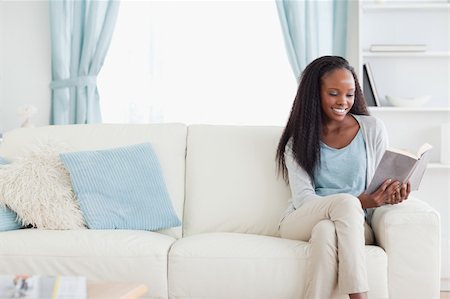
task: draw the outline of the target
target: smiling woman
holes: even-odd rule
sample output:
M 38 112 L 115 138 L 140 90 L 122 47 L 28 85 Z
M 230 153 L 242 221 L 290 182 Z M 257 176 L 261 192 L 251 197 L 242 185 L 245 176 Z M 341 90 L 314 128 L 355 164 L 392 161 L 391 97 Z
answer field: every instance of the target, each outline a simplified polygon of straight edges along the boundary
M 148 1 L 125 1 L 121 3 L 117 25 L 106 61 L 98 80 L 104 122 L 127 122 L 136 123 L 159 122 L 207 123 L 265 125 L 281 125 L 285 122 L 296 84 L 287 58 L 275 3 L 271 1 Z
M 303 71 L 295 100 L 292 107 L 290 116 L 278 146 L 277 155 L 279 169 L 290 186 L 292 197 L 285 212 L 281 217 L 279 229 L 283 238 L 307 241 L 311 244 L 311 261 L 308 265 L 307 280 L 303 299 L 331 298 L 337 280 L 340 294 L 348 294 L 350 299 L 367 299 L 368 285 L 364 248 L 365 244 L 372 244 L 374 240 L 370 226 L 373 209 L 388 204 L 397 204 L 408 198 L 410 191 L 410 183 L 402 184 L 398 181 L 388 179 L 373 192 L 367 192 L 366 187 L 371 180 L 388 143 L 387 133 L 382 122 L 369 115 L 355 71 L 344 58 L 337 56 L 323 56 L 312 61 Z

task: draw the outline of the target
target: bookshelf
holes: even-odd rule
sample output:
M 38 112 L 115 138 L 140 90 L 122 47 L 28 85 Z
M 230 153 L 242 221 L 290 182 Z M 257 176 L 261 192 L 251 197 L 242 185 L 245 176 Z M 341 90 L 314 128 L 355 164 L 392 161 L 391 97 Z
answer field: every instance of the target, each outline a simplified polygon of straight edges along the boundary
M 359 24 L 358 35 L 358 67 L 361 71 L 363 63 L 369 63 L 372 69 L 382 107 L 392 105 L 385 99 L 386 95 L 401 97 L 416 97 L 430 94 L 432 98 L 427 107 L 450 107 L 449 98 L 450 28 L 449 24 L 450 14 L 450 3 L 444 0 L 432 1 L 360 1 L 358 9 L 359 16 L 357 20 Z M 410 52 L 369 52 L 370 47 L 375 44 L 421 44 L 426 45 L 426 51 Z
M 375 112 L 392 112 L 396 113 L 411 112 L 445 112 L 450 113 L 450 108 L 446 107 L 399 107 L 386 106 L 382 107 L 369 107 L 370 111 Z
M 366 51 L 364 52 L 363 53 L 363 57 L 404 57 L 425 58 L 449 58 L 450 56 L 450 51 L 438 51 L 416 52 L 370 52 Z
M 428 10 L 446 10 L 444 9 L 450 10 L 450 4 L 446 2 L 442 1 L 438 1 L 432 2 L 433 1 L 411 2 L 406 2 L 394 1 L 386 3 L 375 3 L 367 1 L 368 3 L 364 4 L 363 9 L 366 12 L 375 11 L 398 10 L 404 11 L 411 10 L 421 10 L 419 11 Z
M 417 197 L 427 202 L 441 214 L 442 239 L 442 249 L 441 290 L 450 291 L 450 284 L 444 283 L 450 279 L 450 165 L 441 162 L 443 138 L 440 126 L 450 123 L 450 4 L 447 0 L 435 1 L 400 1 L 385 1 L 357 1 L 352 4 L 353 13 L 350 20 L 356 27 L 349 35 L 358 37 L 349 40 L 350 48 L 359 50 L 350 53 L 348 58 L 357 69 L 361 79 L 364 62 L 370 64 L 381 104 L 381 107 L 370 107 L 371 114 L 382 120 L 386 126 L 391 146 L 416 151 L 423 142 L 431 143 L 434 147 L 420 190 L 412 193 L 411 197 Z M 426 50 L 421 52 L 370 52 L 370 46 L 374 44 L 426 44 Z M 431 95 L 431 99 L 424 107 L 394 107 L 386 99 L 386 95 L 401 97 L 415 97 Z

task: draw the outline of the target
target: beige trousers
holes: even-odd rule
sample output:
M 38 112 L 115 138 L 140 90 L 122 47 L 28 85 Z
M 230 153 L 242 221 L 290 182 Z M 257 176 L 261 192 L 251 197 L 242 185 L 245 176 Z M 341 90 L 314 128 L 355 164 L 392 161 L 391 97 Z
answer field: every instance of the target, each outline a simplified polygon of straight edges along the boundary
M 280 229 L 281 237 L 310 242 L 304 299 L 318 299 L 331 298 L 336 285 L 338 285 L 339 293 L 348 294 L 364 292 L 368 292 L 368 286 L 364 245 L 373 243 L 373 233 L 364 218 L 364 212 L 358 198 L 348 194 L 336 194 L 307 202 L 284 218 L 281 223 Z

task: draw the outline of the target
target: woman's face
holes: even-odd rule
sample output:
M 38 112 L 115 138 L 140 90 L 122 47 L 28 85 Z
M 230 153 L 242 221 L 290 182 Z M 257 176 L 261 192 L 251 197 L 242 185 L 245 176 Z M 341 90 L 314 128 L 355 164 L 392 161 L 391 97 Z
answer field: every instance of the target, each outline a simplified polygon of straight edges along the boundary
M 346 69 L 337 69 L 323 75 L 321 82 L 321 89 L 320 93 L 321 97 L 321 107 L 327 121 L 342 121 L 353 105 L 355 92 L 355 82 L 352 73 Z

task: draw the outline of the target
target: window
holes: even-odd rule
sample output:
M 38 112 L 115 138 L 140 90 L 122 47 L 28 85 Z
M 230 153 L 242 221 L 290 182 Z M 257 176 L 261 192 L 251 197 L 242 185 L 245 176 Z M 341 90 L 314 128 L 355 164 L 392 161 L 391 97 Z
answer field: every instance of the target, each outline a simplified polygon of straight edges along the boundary
M 98 79 L 103 119 L 107 123 L 135 123 L 168 122 L 246 125 L 285 125 L 296 90 L 296 82 L 291 70 L 286 53 L 275 2 L 267 1 L 122 1 L 116 27 L 108 54 Z

